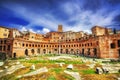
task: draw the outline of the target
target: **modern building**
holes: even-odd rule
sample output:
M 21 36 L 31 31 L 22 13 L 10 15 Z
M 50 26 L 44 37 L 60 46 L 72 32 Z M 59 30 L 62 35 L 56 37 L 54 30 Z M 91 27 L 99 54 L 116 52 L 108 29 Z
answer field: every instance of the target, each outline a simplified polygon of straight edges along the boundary
M 77 32 L 69 31 L 64 32 L 63 29 L 62 25 L 58 25 L 58 30 L 53 32 L 46 33 L 45 35 L 41 34 L 38 34 L 27 31 L 23 32 L 18 31 L 20 30 L 3 27 L 0 27 L 0 33 L 3 33 L 1 34 L 0 35 L 0 52 L 1 58 L 14 58 L 18 57 L 35 55 L 42 54 L 75 54 L 88 57 L 105 58 L 120 58 L 120 31 L 112 31 L 112 29 L 106 28 L 99 26 L 95 26 L 91 29 L 92 33 L 93 34 L 87 34 L 82 31 Z

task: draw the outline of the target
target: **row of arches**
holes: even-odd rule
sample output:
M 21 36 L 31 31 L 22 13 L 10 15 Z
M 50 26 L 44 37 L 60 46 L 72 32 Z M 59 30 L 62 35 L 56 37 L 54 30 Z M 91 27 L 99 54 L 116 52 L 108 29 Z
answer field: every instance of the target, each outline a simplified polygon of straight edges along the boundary
M 93 48 L 93 49 L 88 48 L 87 50 L 85 49 L 80 49 L 82 50 L 76 49 L 56 49 L 52 50 L 42 49 L 25 49 L 24 54 L 26 56 L 30 55 L 30 53 L 33 55 L 37 53 L 37 54 L 41 54 L 54 53 L 67 54 L 79 54 L 85 56 L 90 56 L 91 54 L 91 52 L 94 52 L 92 54 L 95 56 L 97 56 L 97 48 Z M 92 51 L 91 51 L 91 50 L 92 50 Z

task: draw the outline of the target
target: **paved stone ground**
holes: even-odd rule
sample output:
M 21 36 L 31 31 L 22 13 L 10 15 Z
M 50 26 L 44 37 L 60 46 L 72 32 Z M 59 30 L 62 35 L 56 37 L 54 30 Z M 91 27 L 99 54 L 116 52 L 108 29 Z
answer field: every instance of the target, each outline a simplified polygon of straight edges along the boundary
M 3 66 L 4 64 L 4 62 L 0 62 L 0 66 Z
M 72 57 L 66 56 L 57 56 L 55 57 L 50 57 L 49 60 L 56 60 L 62 58 L 68 59 L 72 59 Z
M 32 72 L 22 75 L 18 76 L 17 78 L 25 77 L 35 75 L 45 72 L 48 72 L 48 69 L 45 67 L 38 69 Z
M 26 67 L 22 65 L 24 64 L 20 64 L 12 66 L 10 68 L 4 69 L 4 70 L 0 72 L 0 77 L 5 76 L 3 75 L 11 74 L 17 70 L 21 68 L 22 68 Z
M 65 70 L 64 72 L 67 74 L 71 75 L 73 77 L 77 80 L 81 80 L 81 78 L 78 72 L 72 72 Z

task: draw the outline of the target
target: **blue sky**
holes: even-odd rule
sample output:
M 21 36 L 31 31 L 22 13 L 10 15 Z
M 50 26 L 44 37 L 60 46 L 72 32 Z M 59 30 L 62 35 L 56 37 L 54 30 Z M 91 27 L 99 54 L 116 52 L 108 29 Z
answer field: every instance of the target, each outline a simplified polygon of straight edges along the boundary
M 0 25 L 2 26 L 6 26 L 14 28 L 16 28 L 22 31 L 25 30 L 29 30 L 33 32 L 41 33 L 45 33 L 51 31 L 56 31 L 57 29 L 58 24 L 62 24 L 64 28 L 64 31 L 72 30 L 75 31 L 81 31 L 90 32 L 91 27 L 96 26 L 94 25 L 105 26 L 111 28 L 115 28 L 120 29 L 120 0 L 0 0 Z

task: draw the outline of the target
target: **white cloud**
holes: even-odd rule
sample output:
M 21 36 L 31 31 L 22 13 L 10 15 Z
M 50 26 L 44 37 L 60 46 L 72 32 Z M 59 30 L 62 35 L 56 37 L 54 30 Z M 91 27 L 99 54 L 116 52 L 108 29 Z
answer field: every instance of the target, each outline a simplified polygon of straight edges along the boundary
M 42 32 L 45 33 L 51 32 L 50 31 L 50 30 L 46 28 L 43 28 Z
M 41 15 L 37 13 L 36 14 L 33 10 L 33 12 L 28 9 L 25 7 L 20 5 L 16 5 L 16 7 L 13 6 L 15 5 L 10 4 L 12 5 L 8 4 L 10 5 L 3 5 L 6 7 L 15 12 L 15 13 L 18 18 L 18 15 L 21 15 L 19 17 L 21 17 L 30 22 L 31 23 L 27 25 L 27 27 L 32 28 L 33 25 L 40 25 L 41 27 L 41 25 L 52 30 L 56 30 L 59 23 L 59 21 L 57 21 L 52 15 L 45 13 L 47 14 L 43 14 Z M 10 6 L 12 7 L 9 7 Z
M 45 34 L 51 31 L 47 28 L 43 28 L 42 30 L 37 30 L 37 33 Z
M 32 29 L 30 27 L 29 31 L 35 33 L 37 33 Z
M 64 4 L 60 6 L 63 11 L 64 9 L 64 12 L 71 16 L 72 15 L 76 16 L 74 15 L 79 12 L 80 12 L 80 4 L 77 4 L 73 2 L 72 3 L 70 2 L 66 2 L 68 3 L 64 3 Z
M 21 28 L 22 33 L 23 31 L 27 31 L 28 30 L 24 27 Z
M 76 2 L 71 1 L 73 2 L 68 2 L 61 4 L 63 5 L 57 5 L 60 6 L 61 10 L 67 14 L 68 16 L 69 14 L 69 19 L 65 21 L 65 20 L 62 21 L 54 17 L 55 15 L 56 14 L 51 14 L 47 13 L 40 15 L 42 14 L 36 13 L 35 12 L 28 9 L 29 8 L 21 5 L 15 5 L 11 4 L 7 5 L 5 4 L 4 6 L 11 10 L 15 12 L 15 13 L 18 18 L 18 15 L 23 18 L 30 22 L 30 24 L 28 24 L 25 28 L 24 26 L 22 30 L 26 30 L 26 27 L 31 29 L 28 30 L 30 31 L 40 33 L 46 33 L 50 31 L 51 30 L 55 30 L 56 32 L 58 24 L 62 24 L 64 28 L 64 31 L 72 30 L 75 31 L 79 31 L 83 30 L 83 31 L 91 33 L 90 32 L 91 27 L 95 26 L 93 25 L 98 25 L 102 26 L 109 25 L 114 23 L 113 21 L 114 17 L 118 14 L 117 13 L 116 11 L 113 11 L 109 13 L 105 13 L 105 11 L 108 11 L 102 8 L 98 10 L 95 12 L 89 11 L 91 10 L 86 10 L 82 9 L 80 4 Z M 34 25 L 38 25 L 42 26 L 46 27 L 41 30 L 34 31 L 34 27 L 33 27 Z M 74 21 L 75 23 L 76 24 L 72 25 L 67 24 L 67 22 L 71 22 Z M 63 16 L 58 16 L 61 17 Z M 76 0 L 78 1 L 80 0 Z M 10 6 L 12 7 L 9 7 Z M 14 7 L 15 6 L 17 7 Z

